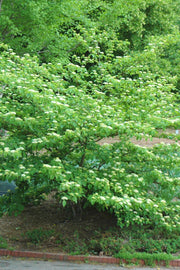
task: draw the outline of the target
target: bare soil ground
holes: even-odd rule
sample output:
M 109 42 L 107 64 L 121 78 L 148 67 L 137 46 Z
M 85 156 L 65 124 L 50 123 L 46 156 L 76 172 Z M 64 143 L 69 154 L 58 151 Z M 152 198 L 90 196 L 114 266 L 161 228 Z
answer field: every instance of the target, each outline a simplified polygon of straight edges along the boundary
M 14 248 L 17 250 L 31 250 L 53 252 L 63 252 L 60 246 L 59 239 L 68 239 L 72 240 L 77 241 L 77 234 L 80 239 L 84 239 L 87 241 L 91 238 L 94 232 L 101 230 L 102 232 L 107 230 L 112 227 L 116 227 L 116 219 L 109 214 L 105 213 L 101 213 L 94 209 L 86 209 L 81 217 L 78 216 L 74 218 L 70 209 L 64 212 L 55 201 L 51 200 L 47 200 L 49 201 L 42 202 L 41 205 L 26 208 L 20 215 L 16 217 L 12 216 L 5 216 L 0 219 L 0 234 L 3 238 L 8 240 L 8 246 Z M 46 241 L 43 241 L 37 245 L 28 240 L 24 235 L 27 231 L 31 231 L 38 228 L 41 228 L 45 231 L 53 230 L 53 236 L 48 238 Z
M 111 228 L 112 227 L 116 227 L 116 219 L 109 214 L 105 213 L 100 213 L 94 209 L 86 209 L 80 219 L 79 217 L 73 218 L 71 210 L 65 211 L 59 207 L 56 201 L 51 198 L 50 199 L 41 203 L 41 205 L 26 208 L 20 215 L 16 217 L 12 216 L 3 216 L 0 220 L 0 236 L 7 240 L 8 246 L 14 248 L 18 250 L 33 250 L 55 252 L 62 252 L 60 245 L 58 244 L 58 240 L 60 235 L 64 237 L 69 239 L 74 237 L 75 232 L 78 232 L 79 236 L 87 240 L 91 238 L 92 234 L 100 229 L 101 229 L 102 233 Z M 49 239 L 37 245 L 30 243 L 24 235 L 27 231 L 31 231 L 38 228 L 42 228 L 44 230 L 54 230 L 53 236 L 48 238 Z M 135 139 L 132 139 L 132 142 L 141 146 L 146 147 L 151 147 L 156 144 L 162 142 L 170 144 L 176 141 L 166 138 L 153 138 L 153 140 L 147 140 L 147 141 L 143 139 L 139 141 Z M 119 141 L 119 137 L 118 136 L 111 138 L 106 138 L 98 142 L 101 144 L 108 143 L 114 143 Z M 169 134 L 174 134 L 176 130 L 169 129 L 165 131 Z
M 140 145 L 138 146 L 148 147 L 152 147 L 156 144 L 162 143 L 169 144 L 175 143 L 176 141 L 176 140 L 175 139 L 165 138 L 157 138 L 159 137 L 151 139 L 146 140 L 146 139 L 137 140 L 134 138 L 130 140 L 135 144 Z M 119 136 L 114 136 L 116 137 L 111 137 L 105 138 L 99 141 L 98 140 L 98 144 L 102 145 L 106 143 L 108 144 L 112 144 L 120 141 Z M 163 134 L 169 135 L 172 134 L 176 134 L 177 131 L 179 135 L 180 134 L 180 130 L 177 130 L 169 128 L 165 130 L 163 130 L 159 129 L 158 132 L 160 137 Z M 177 141 L 178 143 L 179 142 L 180 144 L 180 141 Z
M 162 143 L 162 142 L 166 144 L 171 144 L 176 142 L 176 141 L 171 139 L 165 138 L 153 138 L 152 140 L 150 139 L 147 140 L 145 139 L 138 140 L 134 138 L 130 140 L 132 141 L 132 142 L 137 145 L 145 147 L 153 147 L 155 144 Z M 113 137 L 105 138 L 99 141 L 98 144 L 102 145 L 106 143 L 108 144 L 112 144 L 120 141 L 119 136 L 117 136 Z

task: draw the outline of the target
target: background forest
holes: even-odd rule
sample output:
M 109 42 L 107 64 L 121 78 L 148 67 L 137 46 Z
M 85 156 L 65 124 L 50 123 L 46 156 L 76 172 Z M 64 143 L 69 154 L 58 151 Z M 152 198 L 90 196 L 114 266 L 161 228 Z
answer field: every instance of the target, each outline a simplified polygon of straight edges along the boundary
M 132 144 L 131 138 L 150 138 L 157 135 L 159 129 L 164 130 L 169 127 L 176 130 L 180 129 L 179 97 L 180 93 L 180 0 L 90 0 L 54 0 L 50 1 L 44 0 L 0 0 L 0 6 L 0 167 L 1 180 L 14 181 L 17 187 L 14 193 L 0 197 L 0 213 L 20 213 L 26 205 L 38 204 L 52 192 L 63 207 L 72 207 L 74 215 L 89 207 L 95 207 L 100 211 L 107 211 L 116 216 L 118 225 L 122 228 L 136 225 L 148 228 L 158 228 L 158 232 L 175 235 L 180 246 L 180 143 L 168 144 L 159 144 L 152 148 L 142 147 Z M 98 144 L 102 138 L 118 136 L 120 140 L 113 144 Z M 171 134 L 171 138 L 178 141 L 180 137 L 178 134 Z

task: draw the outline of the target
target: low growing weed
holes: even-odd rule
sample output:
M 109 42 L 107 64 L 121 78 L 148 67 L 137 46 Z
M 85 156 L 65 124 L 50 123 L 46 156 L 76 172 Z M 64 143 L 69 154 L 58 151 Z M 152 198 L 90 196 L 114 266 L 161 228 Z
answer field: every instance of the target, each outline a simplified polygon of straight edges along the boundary
M 134 246 L 135 250 L 140 252 L 144 252 L 152 254 L 153 253 L 160 253 L 164 252 L 168 254 L 179 252 L 177 251 L 180 250 L 180 237 L 176 238 L 178 239 L 158 239 L 160 240 L 154 239 L 135 239 L 130 241 L 130 245 Z
M 36 229 L 28 231 L 23 235 L 28 241 L 33 243 L 34 244 L 38 244 L 43 241 L 46 240 L 54 234 L 54 230 L 45 230 L 41 228 L 37 228 L 39 229 Z
M 4 238 L 0 236 L 0 248 L 4 249 L 8 248 L 8 246 L 7 242 Z
M 76 230 L 73 235 L 73 236 L 68 238 L 61 234 L 57 237 L 56 244 L 58 244 L 60 249 L 64 251 L 65 252 L 75 255 L 83 254 L 87 254 L 88 252 L 88 246 L 85 240 L 80 237 L 78 232 Z

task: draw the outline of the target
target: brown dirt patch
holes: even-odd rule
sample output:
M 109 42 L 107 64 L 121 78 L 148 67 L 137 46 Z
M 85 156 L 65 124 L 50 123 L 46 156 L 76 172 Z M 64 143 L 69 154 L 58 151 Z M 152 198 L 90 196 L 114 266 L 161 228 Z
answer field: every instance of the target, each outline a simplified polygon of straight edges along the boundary
M 147 139 L 149 140 L 144 139 L 138 140 L 134 138 L 132 138 L 131 141 L 132 142 L 137 145 L 145 147 L 152 147 L 157 144 L 162 143 L 168 144 L 172 144 L 177 142 L 180 143 L 180 141 L 176 141 L 171 139 L 165 138 L 157 138 Z M 119 136 L 114 136 L 116 137 L 111 137 L 105 138 L 99 141 L 98 140 L 98 144 L 102 145 L 107 144 L 112 144 L 118 142 L 120 142 Z
M 165 138 L 153 138 L 152 140 L 150 139 L 146 140 L 144 139 L 140 140 L 132 139 L 131 140 L 134 144 L 145 147 L 153 147 L 155 145 L 160 143 L 171 144 L 175 143 L 176 141 L 171 139 Z
M 53 200 L 47 200 L 49 201 L 42 202 L 40 206 L 27 207 L 21 214 L 16 217 L 12 216 L 5 216 L 0 219 L 0 236 L 7 240 L 8 246 L 13 248 L 17 250 L 25 250 L 55 252 L 62 252 L 61 248 L 58 241 L 59 237 L 66 239 L 74 239 L 74 241 L 77 241 L 75 234 L 78 233 L 80 239 L 90 240 L 94 232 L 101 230 L 102 232 L 107 230 L 112 227 L 116 227 L 116 221 L 115 217 L 109 214 L 105 213 L 99 212 L 95 209 L 86 209 L 81 216 L 74 217 L 72 213 L 71 209 L 65 211 L 61 209 L 57 202 Z M 37 245 L 29 241 L 23 236 L 27 231 L 31 231 L 38 228 L 41 228 L 46 231 L 53 230 L 53 236 L 48 238 Z
M 162 143 L 162 142 L 166 144 L 172 144 L 176 142 L 175 140 L 164 138 L 155 138 L 146 140 L 146 139 L 137 140 L 134 138 L 130 140 L 132 141 L 130 142 L 132 142 L 137 145 L 147 147 L 152 147 L 157 144 Z M 102 145 L 105 144 L 112 144 L 118 142 L 120 142 L 119 136 L 114 136 L 116 137 L 111 137 L 105 138 L 99 141 L 98 144 Z
M 134 138 L 131 139 L 132 142 L 137 145 L 147 147 L 152 147 L 157 144 L 162 143 L 168 144 L 172 144 L 176 142 L 180 143 L 180 141 L 176 141 L 175 139 L 164 138 L 154 137 L 151 139 L 144 139 L 138 140 Z M 115 137 L 110 137 L 104 138 L 99 141 L 98 142 L 99 145 L 108 144 L 112 144 L 118 142 L 120 142 L 120 140 L 119 136 L 113 136 Z M 177 130 L 170 128 L 165 129 L 167 130 L 159 129 L 157 131 L 160 137 L 163 134 L 169 135 L 172 134 L 180 134 L 180 130 Z

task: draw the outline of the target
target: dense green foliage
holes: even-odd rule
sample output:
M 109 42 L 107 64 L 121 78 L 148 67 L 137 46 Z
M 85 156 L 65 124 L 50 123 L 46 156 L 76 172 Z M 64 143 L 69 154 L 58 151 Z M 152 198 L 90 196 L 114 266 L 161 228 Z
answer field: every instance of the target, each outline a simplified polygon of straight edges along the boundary
M 174 23 L 177 17 L 173 11 L 177 9 L 176 0 L 174 5 L 168 0 L 158 1 L 160 0 L 113 0 L 109 1 L 103 0 L 98 1 L 80 0 L 56 0 L 49 2 L 46 0 L 19 0 L 13 1 L 7 0 L 2 2 L 0 16 L 0 37 L 3 42 L 7 43 L 21 55 L 26 52 L 39 55 L 42 60 L 46 61 L 53 61 L 57 58 L 67 58 L 78 52 L 88 52 L 88 48 L 92 45 L 88 42 L 85 45 L 83 41 L 84 37 L 80 30 L 85 29 L 89 32 L 91 29 L 105 32 L 109 39 L 115 42 L 114 39 L 123 40 L 128 40 L 132 48 L 143 47 L 147 42 L 149 36 L 156 35 L 167 34 L 175 28 Z M 103 39 L 104 46 L 107 46 L 107 41 Z M 115 55 L 119 55 L 118 48 Z
M 7 211 L 18 213 L 27 204 L 40 202 L 44 195 L 54 191 L 58 200 L 65 206 L 70 203 L 74 208 L 77 204 L 83 207 L 94 205 L 101 210 L 107 210 L 115 214 L 120 227 L 136 224 L 152 226 L 158 226 L 160 230 L 176 231 L 180 230 L 180 205 L 179 201 L 180 173 L 179 144 L 169 145 L 160 145 L 151 149 L 136 146 L 129 141 L 133 137 L 154 136 L 156 128 L 165 128 L 169 126 L 179 129 L 180 123 L 179 110 L 176 94 L 179 90 L 179 59 L 180 39 L 175 8 L 168 0 L 158 1 L 139 0 L 133 1 L 59 1 L 18 1 L 14 3 L 10 1 L 2 2 L 0 17 L 0 36 L 2 43 L 0 47 L 0 83 L 1 87 L 0 112 L 0 127 L 1 131 L 0 144 L 0 174 L 2 180 L 16 181 L 17 189 L 15 193 L 0 198 L 1 214 Z M 119 134 L 120 142 L 113 145 L 99 145 L 99 139 Z

